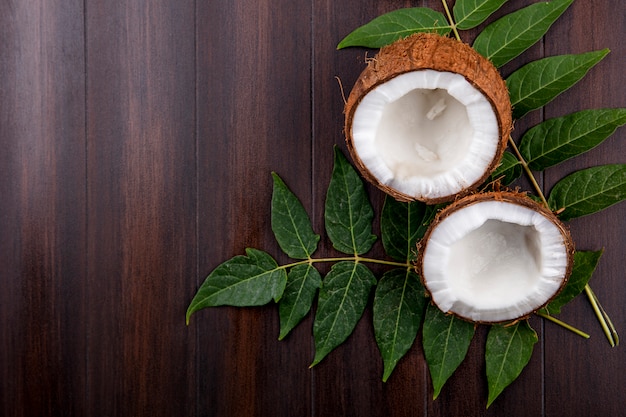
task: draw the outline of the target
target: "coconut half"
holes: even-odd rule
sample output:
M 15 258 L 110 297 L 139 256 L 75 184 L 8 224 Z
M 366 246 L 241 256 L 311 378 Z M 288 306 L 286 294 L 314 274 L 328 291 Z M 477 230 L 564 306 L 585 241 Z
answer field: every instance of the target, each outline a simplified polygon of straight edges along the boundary
M 478 187 L 498 165 L 512 128 L 511 106 L 507 88 L 496 68 L 468 45 L 453 39 L 435 34 L 416 34 L 381 49 L 377 56 L 371 60 L 355 84 L 345 105 L 345 131 L 348 148 L 356 165 L 364 177 L 400 201 L 418 200 L 433 203 L 449 201 Z
M 443 209 L 432 222 L 421 243 L 417 264 L 417 269 L 432 300 L 442 311 L 470 321 L 491 323 L 510 321 L 524 318 L 546 305 L 566 284 L 572 269 L 574 248 L 572 239 L 568 231 L 553 213 L 524 195 L 510 192 L 492 192 L 468 196 Z

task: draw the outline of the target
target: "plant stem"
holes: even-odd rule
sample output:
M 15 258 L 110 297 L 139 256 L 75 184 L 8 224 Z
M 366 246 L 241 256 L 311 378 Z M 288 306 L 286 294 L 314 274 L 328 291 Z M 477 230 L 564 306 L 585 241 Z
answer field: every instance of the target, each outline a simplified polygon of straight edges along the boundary
M 281 266 L 280 268 L 285 269 L 295 266 L 310 263 L 310 264 L 317 263 L 349 261 L 379 264 L 404 268 L 410 268 L 413 266 L 408 262 L 404 263 L 371 258 L 356 256 L 320 258 L 312 258 L 305 260 L 299 261 Z M 536 314 L 551 321 L 560 326 L 575 333 L 576 334 L 585 338 L 589 338 L 590 336 L 582 331 L 539 310 Z M 616 331 L 614 334 L 617 335 Z
M 364 262 L 406 268 L 411 268 L 412 266 L 409 262 L 405 263 L 384 260 L 364 257 L 356 256 L 339 257 L 319 258 L 310 258 L 306 260 L 299 261 L 288 264 L 283 265 L 278 268 L 283 269 L 287 269 L 299 265 L 310 263 L 310 264 L 317 263 L 337 262 L 344 261 Z
M 591 336 L 590 335 L 554 317 L 548 314 L 541 311 L 538 311 L 536 314 L 541 317 L 553 322 L 554 323 L 566 329 L 571 331 L 576 334 L 587 339 Z
M 517 146 L 511 136 L 509 136 L 509 144 L 513 150 L 515 154 L 527 175 L 532 185 L 545 207 L 549 209 L 549 206 L 541 188 L 535 178 L 527 163 L 521 154 Z
M 461 40 L 460 36 L 456 27 L 456 23 L 455 23 L 446 1 L 447 0 L 442 0 L 443 6 L 447 16 L 450 25 L 452 29 L 456 39 L 460 42 Z
M 611 346 L 614 347 L 619 343 L 617 332 L 608 315 L 601 306 L 597 298 L 588 283 L 586 284 L 585 291 L 603 330 Z M 550 208 L 541 188 L 535 178 L 527 163 L 521 154 L 517 146 L 511 136 L 509 136 L 509 144 L 523 168 L 532 184 L 532 185 L 546 208 L 550 209 Z
M 588 284 L 585 288 L 585 291 L 600 322 L 604 332 L 612 347 L 618 346 L 619 342 L 619 337 L 615 328 L 613 324 L 603 308 L 602 308 L 597 297 Z
M 355 258 L 357 262 L 364 262 L 380 264 L 399 267 L 404 267 L 408 268 L 411 267 L 410 263 L 404 263 L 389 261 L 382 260 L 369 258 L 365 258 L 357 256 Z

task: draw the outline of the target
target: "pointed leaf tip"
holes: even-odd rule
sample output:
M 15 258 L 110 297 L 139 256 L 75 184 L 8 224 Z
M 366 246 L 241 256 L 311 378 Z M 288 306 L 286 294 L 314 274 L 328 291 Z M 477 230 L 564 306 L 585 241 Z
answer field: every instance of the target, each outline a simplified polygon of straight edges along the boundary
M 453 315 L 444 313 L 433 304 L 429 304 L 426 309 L 422 333 L 423 338 L 422 343 L 433 386 L 433 399 L 436 399 L 445 383 L 463 361 L 466 355 L 475 331 L 474 324 L 457 318 Z
M 537 335 L 526 320 L 509 326 L 499 325 L 493 325 L 489 331 L 485 351 L 486 369 L 488 384 L 488 396 L 487 409 L 503 391 L 508 386 L 518 377 L 530 360 L 534 346 L 538 339 Z
M 453 9 L 453 13 L 457 28 L 463 30 L 471 29 L 483 23 L 488 17 L 502 6 L 508 0 L 456 0 Z
M 518 119 L 533 110 L 540 108 L 548 103 L 582 79 L 587 73 L 591 69 L 609 53 L 609 49 L 605 49 L 586 53 L 554 56 L 537 60 L 529 63 L 514 72 L 507 78 L 506 83 L 509 89 L 514 119 Z
M 605 209 L 626 199 L 626 164 L 607 164 L 576 171 L 557 182 L 549 193 L 548 202 L 552 210 L 559 212 L 559 217 L 564 221 L 598 212 Z
M 360 255 L 370 250 L 377 237 L 372 234 L 372 224 L 374 216 L 374 212 L 369 200 L 362 180 L 338 147 L 335 147 L 334 164 L 330 183 L 327 192 L 324 215 L 326 230 L 334 248 L 343 253 L 353 255 Z
M 282 250 L 290 257 L 294 259 L 308 259 L 316 251 L 320 236 L 314 233 L 309 216 L 300 201 L 289 189 L 281 178 L 276 173 L 272 173 L 273 179 L 273 188 L 271 206 L 271 225 L 274 235 Z
M 523 136 L 520 142 L 519 150 L 531 170 L 541 171 L 581 154 L 597 146 L 607 138 L 620 126 L 626 124 L 626 108 L 616 108 L 614 109 L 593 109 L 581 111 L 564 116 L 547 120 L 528 130 Z
M 555 0 L 551 2 L 542 2 L 536 3 L 504 16 L 489 25 L 478 35 L 473 44 L 474 49 L 492 61 L 496 67 L 502 66 L 519 55 L 541 39 L 552 25 L 570 5 L 574 0 Z
M 311 308 L 316 294 L 321 285 L 321 276 L 315 267 L 311 263 L 294 266 L 288 273 L 287 285 L 279 304 L 280 331 L 279 340 L 284 339 L 287 335 L 309 312 Z
M 315 346 L 315 357 L 311 366 L 315 365 L 338 346 L 344 342 L 353 331 L 364 311 L 372 288 L 377 283 L 373 274 L 364 264 L 348 261 L 344 261 L 334 264 L 325 279 L 319 293 L 318 305 L 313 327 Z
M 278 301 L 282 295 L 286 285 L 287 277 L 285 270 L 277 265 L 276 261 L 267 253 L 256 249 L 248 248 L 245 255 L 238 255 L 223 263 L 213 270 L 205 280 L 190 303 L 187 312 L 187 319 L 197 311 L 209 307 L 224 305 L 239 306 L 256 306 L 266 304 L 273 300 Z
M 426 302 L 424 295 L 424 289 L 417 274 L 407 269 L 393 269 L 385 273 L 379 281 L 376 287 L 373 306 L 373 322 L 376 341 L 383 360 L 384 368 L 382 381 L 386 382 L 400 360 L 408 351 L 413 344 L 423 319 Z
M 451 28 L 448 24 L 444 15 L 441 13 L 425 7 L 418 7 L 414 8 L 406 8 L 393 11 L 379 16 L 375 18 L 368 23 L 356 29 L 345 37 L 337 46 L 337 49 L 342 49 L 347 47 L 358 46 L 372 48 L 379 48 L 392 43 L 397 40 L 418 32 L 434 32 L 444 35 L 450 32 Z

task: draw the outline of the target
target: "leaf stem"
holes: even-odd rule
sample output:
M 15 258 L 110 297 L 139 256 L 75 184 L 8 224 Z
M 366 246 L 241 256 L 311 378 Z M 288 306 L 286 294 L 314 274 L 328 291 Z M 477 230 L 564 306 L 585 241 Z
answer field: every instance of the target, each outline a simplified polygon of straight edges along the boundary
M 391 266 L 406 268 L 412 268 L 411 264 L 408 262 L 404 263 L 371 258 L 356 256 L 339 257 L 319 258 L 310 258 L 306 260 L 299 261 L 283 265 L 278 268 L 283 269 L 287 269 L 299 265 L 306 264 L 321 263 L 334 262 L 347 261 L 362 262 L 386 265 Z
M 390 261 L 381 260 L 377 259 L 361 257 L 358 256 L 354 259 L 358 262 L 364 262 L 373 263 L 392 266 L 410 268 L 411 266 L 409 262 L 405 263 Z
M 612 347 L 618 346 L 619 342 L 619 338 L 616 330 L 613 324 L 605 311 L 600 304 L 597 297 L 589 285 L 585 285 L 585 291 L 600 322 L 603 330 Z
M 442 0 L 443 6 L 447 16 L 450 25 L 452 29 L 456 39 L 461 42 L 461 39 L 455 23 L 446 1 L 447 0 Z
M 549 209 L 549 206 L 547 200 L 544 195 L 542 190 L 529 167 L 527 163 L 521 154 L 517 146 L 511 136 L 509 136 L 509 144 L 513 150 L 515 154 L 527 175 L 532 185 L 545 207 Z
M 587 339 L 590 338 L 590 335 L 564 322 L 542 311 L 538 311 L 536 314 L 541 317 L 550 321 L 578 335 Z
M 617 332 L 608 315 L 601 306 L 598 299 L 595 295 L 588 283 L 585 287 L 586 294 L 593 308 L 603 330 L 611 346 L 614 347 L 619 343 Z M 547 200 L 544 195 L 542 190 L 525 160 L 521 154 L 517 146 L 511 136 L 509 136 L 509 144 L 523 168 L 542 202 L 546 208 L 550 209 Z M 553 318 L 544 317 L 552 320 Z

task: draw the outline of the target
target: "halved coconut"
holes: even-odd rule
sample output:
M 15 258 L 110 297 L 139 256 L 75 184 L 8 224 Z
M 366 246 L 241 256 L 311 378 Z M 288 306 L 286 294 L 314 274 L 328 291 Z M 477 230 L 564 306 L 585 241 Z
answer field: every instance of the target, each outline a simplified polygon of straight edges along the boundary
M 562 288 L 568 280 L 572 268 L 574 247 L 570 234 L 553 213 L 524 195 L 511 192 L 492 192 L 468 196 L 448 206 L 439 213 L 427 231 L 421 243 L 417 264 L 417 269 L 432 300 L 442 311 L 475 322 L 503 322 L 524 318 L 546 305 Z
M 377 56 L 371 60 L 355 84 L 345 106 L 345 131 L 348 148 L 357 167 L 366 178 L 387 193 L 402 201 L 420 200 L 430 203 L 449 201 L 478 187 L 498 165 L 512 128 L 511 106 L 507 88 L 496 68 L 467 44 L 435 34 L 416 34 L 381 49 Z

